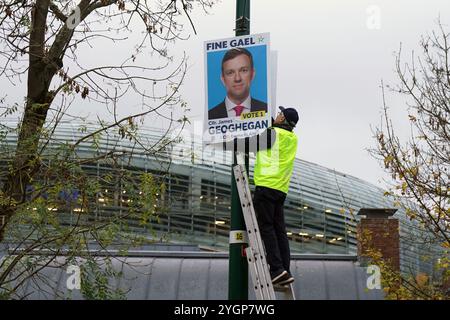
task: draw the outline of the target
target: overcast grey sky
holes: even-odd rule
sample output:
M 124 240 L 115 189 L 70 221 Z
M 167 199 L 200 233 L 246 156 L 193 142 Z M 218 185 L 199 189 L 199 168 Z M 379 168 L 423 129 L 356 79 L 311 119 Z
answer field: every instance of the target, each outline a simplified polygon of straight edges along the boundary
M 380 81 L 396 84 L 394 69 L 395 58 L 393 53 L 398 50 L 401 42 L 405 60 L 409 58 L 411 50 L 419 50 L 420 36 L 437 29 L 437 17 L 450 29 L 450 0 L 340 0 L 304 0 L 300 1 L 284 0 L 251 0 L 251 33 L 270 32 L 272 49 L 278 51 L 277 88 L 277 105 L 299 106 L 300 120 L 296 133 L 299 137 L 298 157 L 355 176 L 383 187 L 382 178 L 387 176 L 376 161 L 365 150 L 375 146 L 371 128 L 380 124 L 382 103 Z M 235 0 L 222 0 L 206 15 L 198 9 L 192 17 L 198 33 L 186 41 L 179 42 L 169 47 L 169 53 L 180 56 L 183 51 L 189 56 L 189 70 L 182 92 L 191 109 L 189 116 L 193 123 L 202 123 L 205 108 L 204 95 L 204 68 L 203 41 L 232 37 L 234 33 Z M 93 49 L 80 51 L 80 58 L 93 63 L 110 61 L 119 62 L 130 56 L 132 39 L 124 44 L 96 43 Z M 404 98 L 388 94 L 387 100 L 399 132 L 404 135 L 409 131 Z M 8 102 L 23 101 L 24 91 L 20 84 L 12 88 L 1 78 L 1 86 L 8 94 Z M 106 113 L 85 100 L 70 112 L 80 114 L 89 114 L 92 118 Z M 134 108 L 139 108 L 139 101 L 124 102 L 118 108 L 125 113 Z M 147 121 L 145 125 L 155 125 L 155 121 Z M 148 57 L 149 64 L 154 62 L 154 57 Z M 159 121 L 159 126 L 163 127 L 165 122 Z
M 361 178 L 382 187 L 381 178 L 387 176 L 376 161 L 365 150 L 376 145 L 370 128 L 380 124 L 382 103 L 380 84 L 382 79 L 387 83 L 396 83 L 394 68 L 395 59 L 394 52 L 398 50 L 401 42 L 405 59 L 410 58 L 410 51 L 419 49 L 420 36 L 437 29 L 436 21 L 438 17 L 450 28 L 450 0 L 417 1 L 407 0 L 371 0 L 313 0 L 293 1 L 251 0 L 251 33 L 270 32 L 272 49 L 278 51 L 277 90 L 277 105 L 299 106 L 300 122 L 296 131 L 299 137 L 298 157 Z M 233 35 L 235 8 L 235 1 L 224 0 L 212 10 L 211 15 L 196 17 L 198 35 L 190 40 L 188 52 L 192 65 L 185 88 L 188 100 L 193 109 L 192 118 L 203 121 L 204 98 L 202 94 L 194 94 L 196 86 L 203 86 L 203 61 L 202 44 L 205 40 L 225 38 Z M 405 102 L 404 98 L 388 94 L 388 102 L 400 134 L 405 135 L 409 132 Z M 379 12 L 379 26 L 375 25 L 374 13 Z

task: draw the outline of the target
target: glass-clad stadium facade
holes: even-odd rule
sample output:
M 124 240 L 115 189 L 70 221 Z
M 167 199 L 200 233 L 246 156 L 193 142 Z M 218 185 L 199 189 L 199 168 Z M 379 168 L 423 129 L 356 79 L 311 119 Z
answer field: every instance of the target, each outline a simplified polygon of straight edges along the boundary
M 133 150 L 133 155 L 128 161 L 124 161 L 120 165 L 129 172 L 138 175 L 143 172 L 151 173 L 165 183 L 165 191 L 158 195 L 155 210 L 166 208 L 158 213 L 159 221 L 151 226 L 159 236 L 166 235 L 169 241 L 196 244 L 218 250 L 228 250 L 230 211 L 231 154 L 211 149 L 202 149 L 201 140 L 183 133 L 184 140 L 162 149 L 152 157 L 141 150 L 141 146 L 132 145 L 127 139 L 121 139 L 116 135 L 100 136 L 98 142 L 102 151 L 114 148 L 124 150 Z M 393 202 L 385 197 L 382 190 L 362 180 L 304 160 L 296 159 L 289 193 L 285 203 L 285 214 L 287 230 L 292 252 L 301 253 L 344 254 L 356 254 L 356 214 L 360 208 L 393 208 Z M 119 179 L 107 184 L 102 179 L 102 191 L 98 195 L 96 207 L 93 214 L 95 219 L 101 219 L 127 210 L 130 201 Z M 430 264 L 420 258 L 424 249 L 408 240 L 414 227 L 406 220 L 404 212 L 400 209 L 395 216 L 401 221 L 401 260 L 402 268 L 429 271 Z M 67 123 L 58 125 L 52 144 L 56 146 L 58 142 L 75 141 L 83 135 L 79 129 L 81 125 Z M 161 137 L 167 133 L 156 129 L 140 128 L 140 139 L 143 145 L 158 145 Z M 106 162 L 98 161 L 84 164 L 82 169 L 94 176 L 98 176 L 112 169 Z M 78 155 L 92 156 L 92 142 L 85 141 L 79 145 Z M 134 231 L 144 233 L 149 231 L 137 222 L 130 221 Z M 7 138 L 8 145 L 15 146 L 16 137 L 10 134 Z

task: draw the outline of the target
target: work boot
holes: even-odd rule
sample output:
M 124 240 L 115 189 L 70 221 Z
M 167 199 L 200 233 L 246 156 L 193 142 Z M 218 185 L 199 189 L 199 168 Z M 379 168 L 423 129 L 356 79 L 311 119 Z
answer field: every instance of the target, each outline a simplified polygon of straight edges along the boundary
M 271 278 L 272 280 L 272 284 L 276 284 L 280 282 L 281 281 L 286 281 L 288 279 L 289 275 L 287 271 L 284 270 L 279 273 Z
M 287 285 L 295 281 L 294 277 L 289 273 L 288 272 L 288 276 L 283 280 L 283 279 L 277 282 L 278 285 Z

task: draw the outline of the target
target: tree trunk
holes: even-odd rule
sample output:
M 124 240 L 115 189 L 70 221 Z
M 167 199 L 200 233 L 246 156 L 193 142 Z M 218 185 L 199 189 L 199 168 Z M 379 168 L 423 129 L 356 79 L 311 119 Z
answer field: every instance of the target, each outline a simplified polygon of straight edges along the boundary
M 32 13 L 32 30 L 30 36 L 30 42 L 29 65 L 27 87 L 27 97 L 24 114 L 21 124 L 14 160 L 13 161 L 3 189 L 4 195 L 9 199 L 8 203 L 1 208 L 1 214 L 3 218 L 0 225 L 0 243 L 3 239 L 6 225 L 16 210 L 16 206 L 25 200 L 26 191 L 26 187 L 39 166 L 38 159 L 38 145 L 41 133 L 52 98 L 48 93 L 51 80 L 57 69 L 44 61 L 44 51 L 45 31 L 50 0 L 42 0 L 37 1 Z

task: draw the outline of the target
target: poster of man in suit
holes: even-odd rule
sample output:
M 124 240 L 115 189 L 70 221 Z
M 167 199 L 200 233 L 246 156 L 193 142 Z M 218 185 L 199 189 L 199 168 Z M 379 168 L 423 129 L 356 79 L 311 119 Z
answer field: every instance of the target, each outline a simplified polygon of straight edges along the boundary
M 241 138 L 256 135 L 268 127 L 270 122 L 270 97 L 269 82 L 269 42 L 270 38 L 268 33 L 265 33 L 204 42 L 205 51 L 206 87 L 205 137 L 208 142 L 216 142 L 227 141 L 237 137 Z

